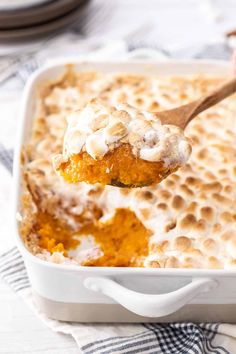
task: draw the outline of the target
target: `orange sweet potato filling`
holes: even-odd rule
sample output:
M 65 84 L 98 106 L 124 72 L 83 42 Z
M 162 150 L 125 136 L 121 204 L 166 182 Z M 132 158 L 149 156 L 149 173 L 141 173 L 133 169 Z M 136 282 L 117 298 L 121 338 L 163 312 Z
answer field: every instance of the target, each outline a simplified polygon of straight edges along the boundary
M 38 245 L 42 248 L 47 250 L 51 253 L 58 252 L 62 252 L 66 257 L 68 249 L 76 248 L 80 242 L 78 239 L 73 238 L 74 233 L 72 231 L 65 222 L 59 220 L 46 213 L 39 212 L 36 219 L 37 221 L 34 226 L 34 230 L 36 234 L 37 234 L 39 238 Z
M 142 266 L 142 260 L 148 253 L 148 243 L 151 232 L 144 227 L 140 220 L 136 217 L 135 213 L 127 209 L 120 208 L 122 209 L 117 209 L 116 213 L 112 219 L 105 223 L 100 222 L 96 225 L 92 224 L 86 226 L 80 230 L 81 234 L 93 235 L 96 241 L 96 243 L 100 245 L 104 255 L 97 259 L 93 259 L 83 263 L 84 265 L 91 266 L 114 266 L 118 267 L 125 266 Z
M 153 184 L 154 183 L 158 183 L 168 176 L 168 175 L 173 172 L 178 168 L 173 168 L 173 169 L 164 167 L 163 161 L 153 162 L 146 161 L 136 157 L 133 155 L 131 146 L 128 144 L 123 144 L 107 153 L 102 159 L 98 160 L 93 159 L 87 152 L 83 152 L 71 156 L 67 162 L 60 164 L 59 171 L 66 181 L 70 183 L 85 182 L 92 184 L 97 183 L 104 185 L 110 184 L 122 187 L 139 187 Z
M 140 220 L 136 217 L 135 213 L 127 209 L 117 209 L 116 213 L 112 219 L 105 223 L 99 222 L 93 223 L 86 225 L 76 232 L 72 231 L 67 225 L 45 213 L 39 212 L 37 215 L 37 221 L 34 227 L 34 231 L 38 236 L 38 245 L 42 248 L 47 250 L 51 253 L 58 252 L 62 252 L 66 257 L 68 250 L 76 248 L 80 242 L 75 236 L 85 235 L 93 235 L 97 245 L 99 245 L 103 254 L 101 257 L 84 261 L 83 265 L 90 266 L 142 266 L 142 260 L 148 253 L 148 243 L 151 232 L 144 227 Z

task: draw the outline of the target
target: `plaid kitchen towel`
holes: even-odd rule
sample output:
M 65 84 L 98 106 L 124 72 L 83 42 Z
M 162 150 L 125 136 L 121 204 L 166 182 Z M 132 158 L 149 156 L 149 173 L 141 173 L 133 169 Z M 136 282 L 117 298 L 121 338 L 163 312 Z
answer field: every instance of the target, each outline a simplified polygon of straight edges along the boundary
M 134 354 L 138 353 L 169 354 L 203 354 L 207 353 L 224 354 L 231 354 L 236 353 L 236 326 L 227 324 L 205 324 L 183 323 L 151 324 L 90 324 L 66 323 L 49 319 L 38 309 L 34 302 L 29 281 L 22 257 L 15 246 L 11 247 L 6 246 L 6 250 L 0 257 L 0 275 L 13 290 L 18 293 L 42 321 L 54 331 L 70 335 L 74 338 L 81 353 L 88 354 L 102 354 L 117 353 Z M 9 200 L 12 166 L 12 153 L 14 145 L 15 115 L 17 111 L 19 96 L 19 91 L 4 95 L 0 94 L 0 119 L 4 119 L 4 124 L 1 124 L 0 137 L 0 175 L 1 179 L 0 190 L 0 214 L 1 234 L 6 235 L 11 232 L 10 207 L 6 206 Z M 30 55 L 26 58 L 13 63 L 9 62 L 8 70 L 4 72 L 2 78 L 0 73 L 0 86 L 6 83 L 6 88 L 11 89 L 12 85 L 20 89 L 29 76 L 45 59 L 41 51 L 39 56 Z M 145 43 L 139 40 L 130 40 L 127 46 L 120 42 L 110 47 L 106 45 L 106 53 L 115 55 L 117 58 L 117 53 L 122 56 L 127 50 L 140 49 Z M 158 48 L 158 55 L 169 55 L 168 51 L 153 44 L 151 50 Z M 214 47 L 206 50 L 209 56 L 217 51 L 222 54 L 222 49 Z M 60 44 L 67 43 L 70 34 L 60 39 Z M 196 56 L 206 56 L 202 48 Z M 89 50 L 94 49 L 95 44 L 91 40 Z M 53 56 L 54 49 L 52 44 L 50 56 Z M 225 50 L 225 58 L 230 56 Z M 81 41 L 82 51 L 85 49 Z

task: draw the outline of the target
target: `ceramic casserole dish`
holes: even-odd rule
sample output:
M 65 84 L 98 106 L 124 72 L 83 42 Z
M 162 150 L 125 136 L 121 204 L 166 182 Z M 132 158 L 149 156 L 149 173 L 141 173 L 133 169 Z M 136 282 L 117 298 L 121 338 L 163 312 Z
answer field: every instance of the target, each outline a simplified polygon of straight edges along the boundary
M 19 234 L 19 227 L 16 217 L 20 204 L 22 188 L 20 161 L 20 153 L 23 146 L 29 137 L 35 110 L 36 100 L 36 88 L 43 82 L 56 79 L 63 74 L 68 60 L 42 68 L 32 75 L 24 90 L 20 115 L 19 137 L 15 153 L 14 170 L 14 219 L 17 244 L 23 256 L 31 283 L 35 299 L 41 309 L 50 317 L 58 320 L 88 322 L 152 322 L 183 321 L 234 322 L 236 317 L 236 271 L 232 270 L 196 269 L 186 269 L 110 267 L 84 267 L 73 265 L 54 264 L 40 259 L 31 254 L 26 248 Z M 83 71 L 93 69 L 104 72 L 124 72 L 145 73 L 159 75 L 184 75 L 204 73 L 215 75 L 230 75 L 230 66 L 227 62 L 207 61 L 189 61 L 185 62 L 148 60 L 144 62 L 135 60 L 100 62 L 88 62 L 73 60 L 74 70 Z

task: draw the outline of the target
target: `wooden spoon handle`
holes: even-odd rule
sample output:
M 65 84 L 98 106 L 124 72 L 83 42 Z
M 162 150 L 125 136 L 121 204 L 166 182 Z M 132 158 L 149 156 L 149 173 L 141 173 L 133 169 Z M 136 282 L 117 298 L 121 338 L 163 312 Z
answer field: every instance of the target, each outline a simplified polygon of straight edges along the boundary
M 235 78 L 228 81 L 224 84 L 212 92 L 202 97 L 198 100 L 184 106 L 181 106 L 185 108 L 184 111 L 183 117 L 182 128 L 185 128 L 190 121 L 200 113 L 221 101 L 232 94 L 236 92 L 236 78 Z

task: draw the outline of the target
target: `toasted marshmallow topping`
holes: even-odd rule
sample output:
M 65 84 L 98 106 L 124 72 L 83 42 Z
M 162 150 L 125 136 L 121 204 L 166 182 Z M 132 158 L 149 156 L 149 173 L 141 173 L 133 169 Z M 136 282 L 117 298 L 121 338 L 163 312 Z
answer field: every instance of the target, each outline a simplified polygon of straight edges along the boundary
M 67 125 L 64 117 L 81 107 L 93 97 L 98 96 L 105 100 L 109 106 L 117 106 L 123 101 L 128 102 L 140 110 L 151 111 L 159 111 L 176 107 L 180 102 L 185 103 L 192 101 L 225 81 L 225 77 L 190 76 L 178 77 L 156 77 L 110 73 L 106 74 L 81 72 L 72 77 L 71 87 L 78 92 L 79 101 L 70 100 L 70 111 L 67 105 L 61 107 L 62 102 L 55 95 L 55 85 L 46 84 L 38 98 L 38 108 L 33 124 L 32 136 L 26 146 L 23 167 L 24 179 L 22 208 L 20 218 L 25 231 L 21 234 L 32 253 L 43 259 L 53 262 L 78 264 L 88 258 L 97 257 L 96 247 L 100 245 L 87 244 L 85 253 L 85 244 L 81 242 L 82 249 L 73 250 L 77 256 L 70 254 L 70 258 L 57 252 L 52 254 L 39 248 L 34 227 L 30 223 L 35 221 L 35 213 L 37 209 L 45 211 L 56 218 L 64 220 L 75 230 L 87 223 L 96 223 L 97 218 L 106 223 L 114 216 L 117 208 L 127 208 L 135 213 L 145 227 L 153 232 L 149 243 L 149 254 L 143 261 L 143 267 L 206 268 L 236 269 L 236 263 L 236 145 L 236 126 L 235 122 L 236 96 L 233 95 L 200 115 L 187 127 L 186 134 L 190 137 L 194 148 L 188 163 L 177 171 L 158 184 L 138 189 L 124 189 L 98 185 L 90 185 L 86 183 L 68 184 L 54 172 L 51 162 L 52 155 L 62 152 L 63 139 Z M 56 84 L 63 96 L 74 96 L 73 92 L 64 87 L 64 82 Z M 140 137 L 136 133 L 129 137 L 134 142 Z M 71 75 L 64 77 L 67 84 Z M 129 119 L 126 111 L 123 115 Z
M 181 129 L 172 125 L 163 125 L 156 115 L 145 111 L 141 111 L 127 104 L 119 104 L 113 107 L 93 98 L 84 109 L 75 112 L 68 117 L 68 126 L 64 140 L 64 156 L 70 156 L 85 151 L 95 159 L 101 159 L 107 152 L 111 151 L 123 143 L 128 143 L 132 146 L 134 155 L 144 160 L 154 162 L 163 160 L 166 166 L 173 165 L 183 165 L 188 159 L 191 153 L 191 146 Z

